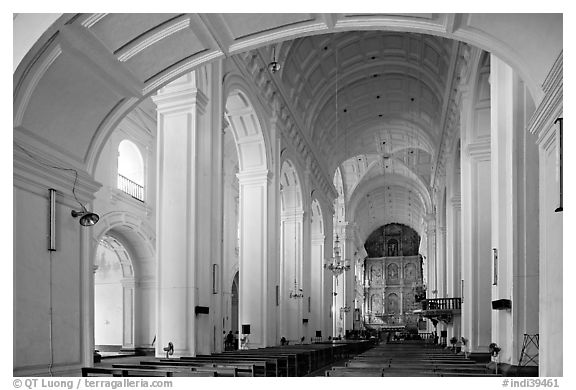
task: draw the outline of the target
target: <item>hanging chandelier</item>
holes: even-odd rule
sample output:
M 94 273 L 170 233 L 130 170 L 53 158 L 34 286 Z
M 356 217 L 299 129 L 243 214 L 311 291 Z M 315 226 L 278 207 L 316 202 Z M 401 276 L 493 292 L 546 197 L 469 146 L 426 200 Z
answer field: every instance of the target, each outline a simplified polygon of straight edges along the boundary
M 334 255 L 329 262 L 324 265 L 324 268 L 328 269 L 333 273 L 336 278 L 345 271 L 349 271 L 351 267 L 348 260 L 342 260 L 340 252 L 340 243 L 338 235 L 336 235 L 336 239 L 334 245 Z
M 302 298 L 304 297 L 303 290 L 304 289 L 298 288 L 298 285 L 296 279 L 294 279 L 294 285 L 293 290 L 290 291 L 289 296 L 290 298 L 299 299 L 297 298 Z

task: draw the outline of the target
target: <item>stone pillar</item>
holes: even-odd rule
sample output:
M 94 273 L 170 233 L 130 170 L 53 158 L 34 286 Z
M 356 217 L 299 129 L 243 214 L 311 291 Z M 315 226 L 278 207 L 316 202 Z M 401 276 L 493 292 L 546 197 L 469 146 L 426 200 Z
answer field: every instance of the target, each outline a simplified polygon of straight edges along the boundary
M 315 233 L 311 237 L 311 255 L 310 278 L 310 306 L 311 313 L 307 313 L 309 321 L 308 328 L 311 333 L 310 337 L 314 337 L 317 330 L 321 331 L 324 337 L 323 327 L 325 314 L 324 306 L 325 294 L 324 288 L 325 282 L 325 276 L 329 276 L 324 271 L 324 242 L 325 238 L 324 234 Z M 330 310 L 329 307 L 325 309 Z
M 156 336 L 156 293 L 156 282 L 151 276 L 137 281 L 136 285 L 135 304 L 135 348 L 146 349 L 152 348 L 153 341 Z
M 487 352 L 491 339 L 491 253 L 491 209 L 490 190 L 491 186 L 490 139 L 490 103 L 485 91 L 490 67 L 479 70 L 478 82 L 483 88 L 474 89 L 477 96 L 473 99 L 469 91 L 464 91 L 462 100 L 461 129 L 462 150 L 461 155 L 461 176 L 462 228 L 461 266 L 463 283 L 462 312 L 462 334 L 469 342 L 470 352 Z
M 528 125 L 529 132 L 537 138 L 539 161 L 539 175 L 538 179 L 539 197 L 539 292 L 539 333 L 540 337 L 539 364 L 539 376 L 563 376 L 563 346 L 568 335 L 563 333 L 563 213 L 560 208 L 560 128 L 557 119 L 563 116 L 563 57 L 562 52 L 554 64 L 543 84 L 545 95 L 532 116 Z M 533 268 L 527 268 L 529 273 Z M 532 224 L 532 220 L 526 222 Z
M 514 286 L 512 278 L 514 264 L 518 262 L 515 231 L 516 211 L 516 153 L 515 108 L 516 103 L 513 89 L 514 77 L 512 69 L 492 54 L 490 61 L 491 67 L 490 79 L 491 93 L 491 159 L 492 169 L 491 173 L 492 183 L 491 199 L 492 203 L 492 246 L 494 253 L 492 264 L 493 281 L 492 290 L 492 300 L 507 299 L 511 300 Z M 518 347 L 513 337 L 512 328 L 513 312 L 517 313 L 520 308 L 515 306 L 519 302 L 514 302 L 513 310 L 492 310 L 492 341 L 497 343 L 502 349 L 499 358 L 500 362 L 511 365 L 513 351 Z
M 447 292 L 447 271 L 446 248 L 446 226 L 438 225 L 436 233 L 436 238 L 437 254 L 436 261 L 438 265 L 437 272 L 437 283 L 438 297 L 448 297 Z
M 323 274 L 324 281 L 323 288 L 323 308 L 322 314 L 323 318 L 322 337 L 325 339 L 330 336 L 335 337 L 334 328 L 334 280 L 333 273 L 328 269 L 324 267 Z M 325 239 L 324 240 L 324 260 L 326 264 L 329 261 L 333 254 L 333 220 L 332 216 L 334 212 L 331 204 L 324 204 L 323 211 Z
M 135 316 L 135 282 L 133 277 L 131 278 L 123 279 L 121 280 L 123 300 L 123 327 L 122 348 L 132 350 L 135 346 L 134 337 L 135 339 L 135 326 L 134 322 Z
M 246 348 L 254 348 L 265 347 L 272 341 L 268 338 L 273 326 L 270 322 L 269 312 L 271 304 L 275 304 L 275 291 L 269 283 L 269 268 L 275 259 L 268 259 L 268 221 L 269 187 L 271 183 L 271 174 L 267 169 L 250 172 L 243 172 L 238 174 L 240 193 L 240 209 L 239 213 L 240 225 L 240 252 L 239 256 L 240 270 L 239 325 L 240 333 L 242 332 L 241 325 L 250 325 L 250 332 L 246 344 Z
M 355 288 L 354 284 L 355 280 L 354 263 L 354 226 L 348 223 L 343 230 L 343 236 L 340 241 L 343 245 L 342 260 L 351 266 L 350 270 L 343 273 L 344 289 L 344 294 L 343 307 L 346 307 L 350 309 L 348 312 L 344 312 L 344 324 L 343 337 L 345 334 L 346 330 L 352 331 L 353 327 L 353 313 L 355 292 Z
M 511 67 L 492 55 L 491 60 L 491 70 L 492 166 L 492 247 L 496 249 L 498 257 L 493 272 L 497 280 L 492 289 L 492 300 L 507 299 L 512 301 L 512 310 L 492 310 L 492 340 L 501 347 L 500 362 L 511 365 L 517 365 L 520 357 L 524 333 L 531 334 L 538 333 L 537 323 L 539 310 L 535 299 L 538 295 L 537 246 L 538 230 L 533 227 L 538 225 L 537 202 L 538 179 L 535 174 L 538 169 L 538 159 L 534 137 L 526 137 L 526 104 L 529 104 L 528 111 L 532 111 L 531 102 L 525 95 L 525 87 Z
M 447 269 L 447 296 L 451 298 L 461 297 L 461 272 L 460 268 L 461 264 L 461 226 L 460 222 L 461 214 L 460 209 L 461 203 L 459 194 L 452 197 L 449 202 L 447 209 L 446 257 Z M 461 315 L 458 315 L 453 318 L 453 322 L 449 330 L 448 337 L 450 338 L 454 336 L 458 338 L 461 336 Z
M 282 255 L 280 275 L 280 295 L 281 299 L 280 306 L 281 310 L 280 315 L 280 335 L 290 340 L 299 340 L 303 335 L 303 324 L 302 324 L 304 301 L 310 292 L 304 290 L 302 280 L 303 276 L 302 267 L 302 230 L 304 215 L 302 210 L 284 212 L 282 216 Z M 290 296 L 290 293 L 304 294 L 304 297 L 295 298 Z M 295 290 L 295 279 L 297 283 L 298 290 Z
M 428 274 L 427 278 L 428 284 L 427 299 L 438 298 L 437 274 L 436 247 L 436 222 L 433 214 L 428 214 L 426 217 L 426 222 L 427 250 L 428 256 L 427 260 L 428 266 Z
M 176 356 L 210 353 L 212 336 L 214 332 L 210 314 L 195 314 L 196 306 L 210 307 L 212 290 L 211 264 L 215 254 L 213 237 L 218 223 L 215 219 L 214 210 L 220 207 L 219 196 L 213 182 L 221 172 L 214 163 L 214 155 L 221 147 L 214 135 L 221 136 L 221 131 L 213 131 L 213 127 L 220 129 L 221 113 L 218 109 L 221 98 L 216 87 L 220 80 L 217 69 L 201 69 L 207 72 L 209 84 L 205 90 L 212 98 L 212 104 L 207 95 L 199 89 L 196 72 L 189 73 L 160 90 L 153 99 L 157 106 L 158 118 L 157 166 L 158 178 L 156 243 L 158 288 L 157 305 L 158 310 L 157 325 L 156 356 L 164 355 L 162 348 L 173 341 Z

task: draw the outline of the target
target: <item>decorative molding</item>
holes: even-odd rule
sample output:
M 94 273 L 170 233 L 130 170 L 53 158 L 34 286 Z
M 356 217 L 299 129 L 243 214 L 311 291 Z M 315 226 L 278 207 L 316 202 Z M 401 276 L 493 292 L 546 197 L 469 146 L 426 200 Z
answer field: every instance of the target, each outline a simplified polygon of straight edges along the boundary
M 89 29 L 99 22 L 105 17 L 109 14 L 107 13 L 94 13 L 96 14 L 92 14 L 85 19 L 81 24 L 84 27 Z
M 490 160 L 491 154 L 491 142 L 490 137 L 484 137 L 486 138 L 476 140 L 464 146 L 464 151 L 470 158 L 481 161 Z
M 457 133 L 460 129 L 460 114 L 459 101 L 464 90 L 465 82 L 470 76 L 473 57 L 473 51 L 471 47 L 465 43 L 455 44 L 455 55 L 448 74 L 452 74 L 452 79 L 446 85 L 445 101 L 442 114 L 441 126 L 442 130 L 441 140 L 438 146 L 436 160 L 432 174 L 431 181 L 431 186 L 438 186 L 439 182 L 445 174 L 448 157 L 452 148 L 452 143 Z
M 15 96 L 20 96 L 20 98 L 16 105 L 14 121 L 13 127 L 21 126 L 23 117 L 33 93 L 35 90 L 40 80 L 55 61 L 62 53 L 62 49 L 60 44 L 56 44 L 42 60 L 36 67 L 36 61 L 30 66 L 22 80 L 32 71 L 32 68 L 36 68 L 33 74 L 29 79 L 24 90 L 20 93 L 22 89 L 21 85 L 17 86 L 15 93 Z M 53 41 L 49 41 L 49 44 Z
M 236 174 L 240 185 L 260 185 L 264 183 L 270 184 L 273 174 L 270 170 L 265 169 L 263 170 L 246 171 Z
M 59 202 L 66 202 L 71 205 L 77 205 L 72 191 L 76 179 L 76 184 L 75 192 L 80 202 L 88 203 L 94 200 L 94 194 L 101 188 L 101 184 L 92 179 L 92 177 L 84 171 L 78 168 L 69 166 L 65 163 L 41 152 L 34 149 L 27 145 L 23 145 L 17 144 L 26 149 L 27 153 L 17 146 L 14 147 L 13 166 L 13 178 L 14 186 L 31 191 L 35 193 L 43 194 L 49 187 L 58 190 Z M 43 162 L 41 163 L 33 158 L 28 153 Z M 77 180 L 75 175 L 74 169 L 77 173 Z M 50 167 L 61 167 L 60 169 Z
M 550 132 L 555 130 L 554 122 L 561 114 L 563 110 L 563 52 L 561 52 L 545 80 L 543 84 L 543 89 L 545 93 L 544 97 L 532 116 L 527 127 L 529 132 L 538 136 L 537 144 L 541 144 L 548 137 Z
M 229 46 L 228 52 L 232 54 L 243 51 L 276 41 L 281 41 L 292 38 L 295 39 L 296 37 L 311 33 L 325 31 L 329 28 L 325 22 L 317 22 L 315 23 L 310 23 L 303 25 L 297 25 L 291 28 L 282 28 L 278 31 L 272 32 L 267 32 L 253 38 L 240 40 L 240 41 Z
M 453 196 L 450 200 L 452 207 L 456 209 L 460 209 L 461 207 L 461 196 L 459 195 L 455 196 Z
M 172 20 L 159 28 L 147 33 L 145 36 L 138 40 L 130 42 L 115 52 L 120 62 L 125 62 L 149 47 L 170 36 L 180 31 L 190 27 L 190 16 L 180 20 Z
M 219 50 L 214 51 L 209 51 L 205 54 L 197 56 L 195 55 L 186 58 L 165 70 L 145 80 L 145 86 L 143 89 L 143 94 L 146 95 L 150 94 L 157 90 L 174 79 L 182 76 L 183 74 L 192 70 L 198 66 L 208 63 L 219 58 L 224 57 L 224 53 Z
M 283 141 L 292 148 L 294 153 L 299 154 L 301 158 L 309 162 L 309 167 L 311 175 L 315 184 L 313 187 L 319 188 L 328 198 L 332 197 L 333 199 L 337 197 L 337 193 L 330 179 L 324 170 L 304 134 L 298 121 L 295 117 L 278 86 L 271 77 L 270 73 L 266 71 L 266 65 L 260 52 L 247 52 L 242 55 L 233 57 L 238 64 L 239 71 L 252 80 L 264 102 L 271 105 L 274 111 L 276 120 L 276 125 L 280 130 L 280 135 Z
M 167 115 L 184 112 L 193 107 L 200 110 L 200 114 L 204 113 L 209 100 L 207 96 L 202 91 L 195 87 L 192 87 L 187 89 L 160 93 L 152 97 L 153 102 L 155 103 L 159 114 Z

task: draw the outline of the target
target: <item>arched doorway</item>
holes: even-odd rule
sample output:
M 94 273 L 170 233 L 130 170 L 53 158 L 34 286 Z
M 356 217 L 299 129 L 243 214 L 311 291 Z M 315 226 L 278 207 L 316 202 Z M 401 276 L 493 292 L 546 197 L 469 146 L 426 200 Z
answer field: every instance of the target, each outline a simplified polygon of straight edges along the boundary
M 116 293 L 114 299 L 122 304 L 122 335 L 121 350 L 142 353 L 152 352 L 157 333 L 156 302 L 156 283 L 154 276 L 156 265 L 154 254 L 154 233 L 146 223 L 140 220 L 133 214 L 126 212 L 111 212 L 101 216 L 99 224 L 95 226 L 94 234 L 98 239 L 98 244 L 94 250 L 94 299 L 93 303 L 95 320 L 94 335 L 95 345 L 99 345 L 98 330 L 99 301 L 98 290 L 106 288 L 106 279 L 98 275 L 100 271 L 110 267 L 105 264 L 101 268 L 103 252 L 107 263 L 112 259 L 117 259 L 119 266 L 114 266 L 121 271 L 116 273 Z M 120 279 L 120 289 L 117 283 Z
M 96 253 L 94 268 L 94 330 L 95 348 L 102 353 L 117 353 L 124 349 L 134 349 L 134 286 L 134 272 L 130 255 L 122 243 L 111 235 L 105 235 L 99 242 Z

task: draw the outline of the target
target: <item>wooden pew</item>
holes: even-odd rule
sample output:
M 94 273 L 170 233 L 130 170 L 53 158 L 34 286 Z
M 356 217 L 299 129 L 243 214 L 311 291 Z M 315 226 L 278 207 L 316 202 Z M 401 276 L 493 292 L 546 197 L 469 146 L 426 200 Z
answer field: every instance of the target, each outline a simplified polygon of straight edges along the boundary
M 246 352 L 249 351 L 258 351 L 256 350 L 248 350 L 239 352 L 238 351 L 230 352 L 226 352 L 218 354 L 206 355 L 200 355 L 198 356 L 234 360 L 242 359 L 247 360 L 261 360 L 270 362 L 276 366 L 276 376 L 297 376 L 297 365 L 296 356 L 292 354 L 264 353 L 260 352 Z
M 221 354 L 215 355 L 207 355 L 192 357 L 182 357 L 178 359 L 169 359 L 166 361 L 171 362 L 178 361 L 183 363 L 188 362 L 207 362 L 221 364 L 248 364 L 254 366 L 255 376 L 287 376 L 288 365 L 286 360 L 270 358 L 250 357 L 248 356 L 236 358 L 232 357 L 221 356 Z M 165 359 L 161 359 L 161 361 L 165 361 Z M 282 365 L 283 362 L 285 366 Z
M 208 363 L 196 366 L 192 365 L 180 365 L 157 361 L 159 362 L 142 362 L 139 364 L 113 364 L 112 368 L 133 369 L 145 369 L 170 370 L 181 375 L 173 375 L 176 376 L 186 376 L 190 373 L 199 373 L 204 372 L 213 374 L 208 376 L 226 377 L 253 376 L 253 371 L 243 368 L 243 372 L 238 367 L 234 367 L 222 365 L 215 365 Z
M 174 377 L 174 371 L 170 370 L 143 369 L 121 368 L 113 368 L 91 367 L 82 367 L 81 371 L 83 377 L 95 376 L 103 376 L 126 377 L 152 377 L 156 376 L 169 377 Z
M 382 369 L 360 369 L 338 368 L 333 368 L 332 370 L 328 370 L 325 372 L 325 376 L 332 377 L 382 377 L 383 373 Z

